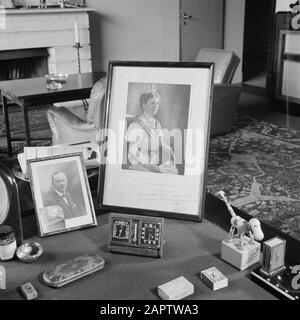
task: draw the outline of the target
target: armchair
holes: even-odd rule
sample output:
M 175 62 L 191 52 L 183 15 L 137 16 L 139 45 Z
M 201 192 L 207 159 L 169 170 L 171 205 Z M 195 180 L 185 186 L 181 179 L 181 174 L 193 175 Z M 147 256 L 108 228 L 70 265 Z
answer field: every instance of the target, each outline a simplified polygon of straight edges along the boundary
M 106 91 L 106 79 L 103 78 L 96 82 L 91 91 L 90 98 L 88 104 L 88 108 L 85 108 L 84 102 L 80 101 L 72 101 L 68 103 L 62 103 L 51 106 L 47 112 L 47 115 L 50 128 L 52 132 L 52 144 L 69 144 L 90 141 L 96 141 L 99 130 L 101 125 Z
M 231 84 L 234 75 L 240 61 L 239 57 L 233 52 L 220 49 L 214 49 L 202 48 L 199 52 L 195 60 L 197 62 L 215 62 L 214 77 L 214 85 L 212 105 L 211 124 L 211 135 L 221 134 L 230 130 L 233 122 L 234 115 L 238 106 L 240 95 L 242 91 L 242 86 L 235 84 Z

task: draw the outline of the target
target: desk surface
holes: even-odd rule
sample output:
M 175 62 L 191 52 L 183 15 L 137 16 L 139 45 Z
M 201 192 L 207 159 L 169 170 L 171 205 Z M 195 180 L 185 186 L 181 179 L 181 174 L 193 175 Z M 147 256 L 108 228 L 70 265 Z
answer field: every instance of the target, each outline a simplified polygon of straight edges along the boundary
M 9 99 L 14 101 L 20 104 L 29 101 L 32 106 L 36 100 L 37 105 L 44 102 L 51 103 L 58 101 L 63 101 L 80 99 L 83 94 L 83 98 L 87 98 L 86 94 L 89 95 L 91 89 L 97 80 L 104 76 L 105 72 L 92 72 L 90 73 L 85 73 L 69 75 L 67 82 L 63 84 L 61 90 L 51 91 L 46 88 L 46 78 L 43 77 L 4 81 L 0 81 L 0 90 L 3 95 Z
M 7 291 L 0 291 L 0 299 L 12 299 L 17 300 L 24 299 L 16 288 L 27 282 L 31 282 L 37 290 L 41 300 L 130 300 L 156 300 L 160 299 L 157 294 L 157 286 L 181 276 L 185 277 L 194 284 L 195 293 L 187 299 L 196 300 L 269 300 L 277 299 L 271 294 L 251 280 L 249 274 L 251 269 L 240 271 L 220 259 L 221 241 L 227 236 L 226 232 L 217 226 L 205 220 L 201 223 L 166 219 L 165 224 L 165 238 L 167 242 L 164 248 L 163 259 L 109 253 L 107 248 L 108 234 L 108 214 L 98 217 L 98 226 L 43 238 L 34 239 L 41 243 L 44 249 L 44 253 L 40 259 L 33 264 L 24 264 L 18 261 L 2 263 L 7 269 Z M 42 279 L 42 273 L 46 269 L 87 252 L 98 252 L 107 262 L 102 270 L 72 283 L 59 289 L 54 289 L 46 286 Z M 229 287 L 213 292 L 199 278 L 201 271 L 212 266 L 216 267 L 229 278 Z M 22 219 L 24 224 L 33 226 L 35 222 L 33 216 Z

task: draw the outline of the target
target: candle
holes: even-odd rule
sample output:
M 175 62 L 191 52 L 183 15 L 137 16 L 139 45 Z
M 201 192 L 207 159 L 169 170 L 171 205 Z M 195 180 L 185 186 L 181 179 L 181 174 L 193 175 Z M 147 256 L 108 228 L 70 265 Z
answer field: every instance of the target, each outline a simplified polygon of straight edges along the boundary
M 80 43 L 79 30 L 79 26 L 78 22 L 75 22 L 74 24 L 75 38 L 75 43 Z

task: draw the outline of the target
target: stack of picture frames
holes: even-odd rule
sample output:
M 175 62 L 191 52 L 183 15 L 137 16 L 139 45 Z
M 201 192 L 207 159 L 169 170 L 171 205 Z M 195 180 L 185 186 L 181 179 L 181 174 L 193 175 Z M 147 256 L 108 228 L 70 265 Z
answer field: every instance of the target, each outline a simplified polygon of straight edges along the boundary
M 204 208 L 206 172 L 209 140 L 213 75 L 213 63 L 142 62 L 110 61 L 109 66 L 105 106 L 103 117 L 100 147 L 101 159 L 97 195 L 97 209 L 99 213 L 111 212 L 202 221 Z M 82 152 L 28 161 L 28 168 L 40 235 L 45 236 L 97 225 L 96 216 Z
M 103 127 L 105 128 L 106 148 L 102 148 L 102 163 L 100 167 L 98 190 L 98 206 L 100 210 L 198 221 L 202 221 L 204 208 L 206 175 L 209 142 L 213 76 L 214 67 L 212 63 L 140 62 L 111 61 L 109 65 L 106 107 Z

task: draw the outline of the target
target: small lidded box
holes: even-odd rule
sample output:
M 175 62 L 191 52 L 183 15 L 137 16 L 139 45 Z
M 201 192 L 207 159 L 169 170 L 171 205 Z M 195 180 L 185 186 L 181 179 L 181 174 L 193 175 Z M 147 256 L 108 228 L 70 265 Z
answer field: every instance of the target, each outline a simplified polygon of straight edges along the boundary
M 285 260 L 286 240 L 283 239 L 279 237 L 275 237 L 263 243 L 263 253 L 262 266 L 260 270 L 263 274 L 268 276 L 272 276 L 282 271 L 286 268 L 284 264 Z
M 206 285 L 214 291 L 228 286 L 228 278 L 223 275 L 217 268 L 213 267 L 202 271 L 201 272 L 201 278 Z

